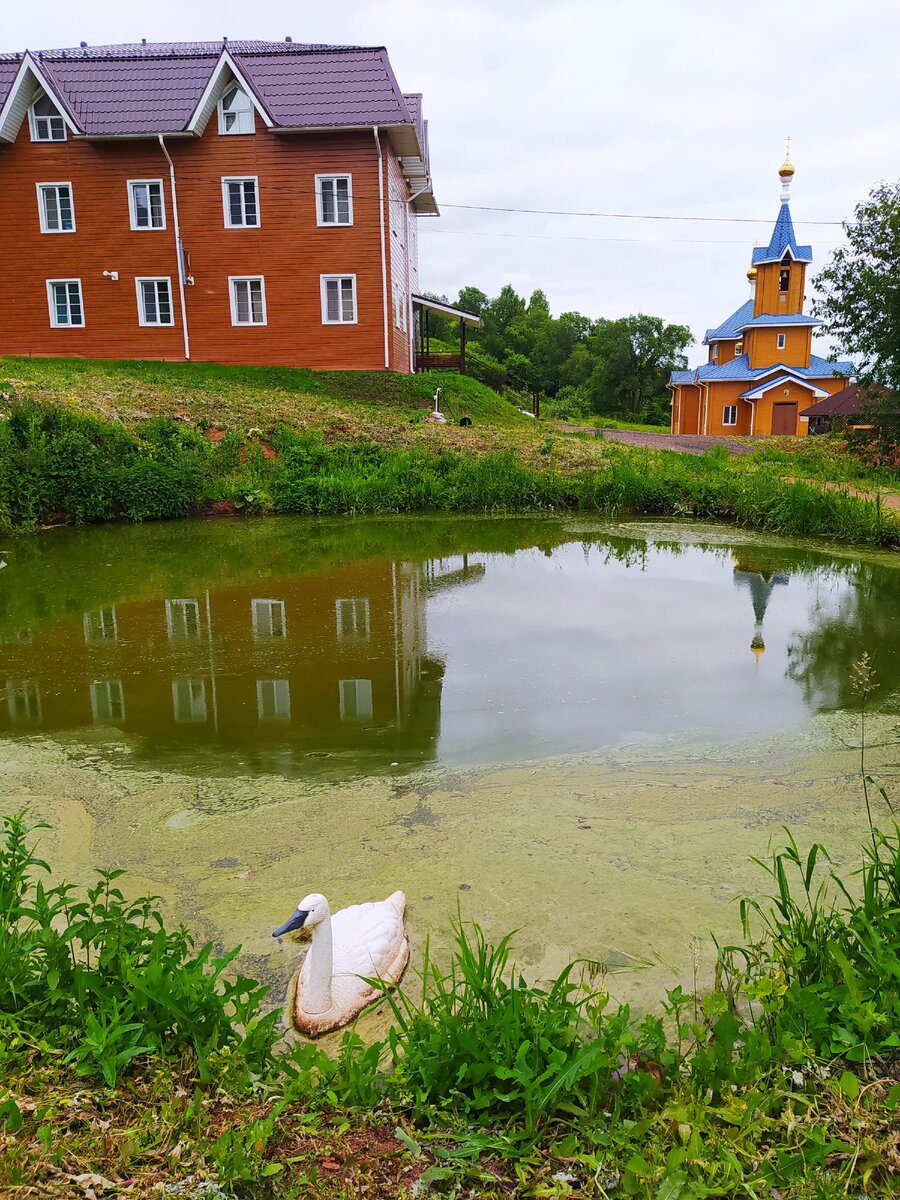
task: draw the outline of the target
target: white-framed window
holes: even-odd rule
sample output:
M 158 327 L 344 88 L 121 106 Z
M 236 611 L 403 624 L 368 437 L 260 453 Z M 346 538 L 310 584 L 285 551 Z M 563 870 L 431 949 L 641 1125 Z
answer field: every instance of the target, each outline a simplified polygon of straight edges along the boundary
M 81 283 L 80 279 L 46 280 L 51 327 L 56 328 L 81 327 L 85 325 Z
M 35 724 L 40 722 L 42 718 L 42 711 L 39 685 L 34 681 L 7 681 L 6 686 L 7 703 L 10 721 L 15 724 Z
M 718 343 L 713 343 L 711 349 L 711 361 L 715 362 L 717 360 L 719 347 Z
M 779 350 L 784 349 L 786 344 L 786 334 L 783 332 L 777 334 L 776 343 L 776 348 Z
M 406 299 L 402 285 L 396 282 L 393 286 L 394 323 L 397 328 L 405 333 L 407 325 L 406 314 Z
M 737 405 L 724 405 L 722 421 L 723 426 L 735 426 L 737 423 Z
M 62 183 L 37 183 L 37 189 L 41 233 L 56 233 L 75 232 L 75 222 L 72 185 L 69 181 Z
M 139 322 L 140 326 L 170 326 L 174 324 L 171 290 L 171 281 L 169 277 L 135 279 L 136 286 Z
M 370 610 L 368 598 L 340 598 L 335 601 L 337 634 L 338 638 L 349 638 L 370 639 Z
M 285 602 L 277 599 L 252 599 L 251 605 L 253 633 L 255 638 L 286 638 Z
M 170 640 L 198 640 L 201 635 L 199 602 L 195 599 L 167 599 L 165 603 L 167 631 Z
M 84 639 L 86 643 L 105 640 L 117 641 L 117 621 L 115 607 L 111 606 L 88 612 L 83 614 Z
M 162 179 L 127 181 L 130 224 L 131 230 L 166 229 L 166 221 Z
M 352 175 L 346 175 L 315 175 L 315 184 L 317 207 L 317 224 L 321 226 L 340 225 L 353 225 L 352 194 Z
M 737 357 L 741 356 L 743 352 L 743 342 L 739 341 L 735 343 L 734 350 L 734 356 Z
M 206 687 L 204 679 L 172 680 L 173 709 L 175 721 L 179 723 L 201 723 L 207 721 Z
M 223 177 L 222 181 L 225 227 L 230 228 L 259 228 L 260 222 L 258 195 L 258 177 Z
M 65 122 L 53 100 L 46 93 L 42 92 L 29 108 L 29 122 L 32 141 L 66 141 L 67 135 Z
M 255 127 L 253 104 L 248 95 L 235 83 L 224 94 L 218 105 L 219 134 L 255 134 Z
M 321 275 L 322 324 L 349 324 L 357 322 L 356 294 L 356 275 L 343 276 Z
M 339 681 L 340 716 L 342 721 L 359 721 L 369 719 L 373 716 L 372 688 L 372 681 L 368 679 L 344 679 Z
M 291 715 L 289 681 L 284 679 L 277 680 L 256 680 L 258 714 L 260 721 L 275 720 L 289 720 Z
M 391 233 L 397 240 L 400 246 L 404 246 L 404 204 L 400 197 L 398 188 L 396 183 L 392 181 L 389 188 L 390 212 L 389 218 Z
M 106 680 L 91 682 L 91 705 L 94 722 L 117 722 L 124 721 L 125 715 L 123 684 L 118 680 Z
M 267 325 L 264 277 L 229 277 L 229 283 L 232 325 Z

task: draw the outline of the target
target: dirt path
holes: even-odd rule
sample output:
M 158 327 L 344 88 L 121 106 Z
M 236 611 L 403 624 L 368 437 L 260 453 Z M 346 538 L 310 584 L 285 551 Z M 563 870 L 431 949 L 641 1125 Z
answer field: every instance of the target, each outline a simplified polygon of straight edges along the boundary
M 587 433 L 633 446 L 662 450 L 669 450 L 698 455 L 703 453 L 713 445 L 723 445 L 730 455 L 740 455 L 754 452 L 754 446 L 745 442 L 719 436 L 712 436 L 654 433 L 627 430 L 607 429 L 598 430 L 591 426 L 581 426 L 564 423 L 560 423 L 558 427 L 562 432 Z

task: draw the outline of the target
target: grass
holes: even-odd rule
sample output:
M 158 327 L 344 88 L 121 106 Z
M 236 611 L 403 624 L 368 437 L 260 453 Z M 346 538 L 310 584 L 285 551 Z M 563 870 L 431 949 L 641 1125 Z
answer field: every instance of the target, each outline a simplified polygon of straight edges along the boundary
M 699 457 L 631 447 L 554 430 L 519 413 L 514 405 L 474 380 L 451 372 L 409 376 L 169 363 L 107 363 L 51 359 L 5 359 L 0 361 L 0 476 L 0 528 L 25 529 L 48 523 L 156 519 L 209 511 L 344 514 L 438 511 L 483 512 L 543 511 L 576 508 L 612 513 L 648 513 L 727 520 L 770 531 L 892 547 L 900 542 L 900 520 L 885 502 L 867 494 L 890 483 L 887 468 L 867 469 L 829 438 L 779 439 L 756 446 L 754 453 L 734 458 L 718 447 Z M 439 385 L 449 424 L 437 427 L 424 420 Z M 452 423 L 470 416 L 470 427 Z

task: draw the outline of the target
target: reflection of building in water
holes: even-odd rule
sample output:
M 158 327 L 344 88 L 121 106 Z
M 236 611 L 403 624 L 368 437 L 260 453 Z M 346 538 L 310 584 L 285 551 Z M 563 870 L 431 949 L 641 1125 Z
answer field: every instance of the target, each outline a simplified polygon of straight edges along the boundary
M 752 549 L 743 549 L 733 553 L 735 585 L 740 588 L 746 588 L 750 593 L 755 619 L 754 633 L 750 646 L 757 660 L 766 649 L 763 633 L 763 622 L 772 592 L 776 586 L 789 584 L 789 574 L 769 570 L 765 562 L 754 560 Z
M 4 645 L 6 711 L 0 702 L 0 728 L 58 730 L 100 723 L 159 740 L 193 740 L 260 748 L 290 745 L 308 753 L 343 749 L 378 750 L 432 757 L 439 729 L 443 663 L 427 656 L 425 604 L 440 572 L 417 564 L 379 560 L 342 566 L 309 575 L 219 588 L 214 592 L 118 603 L 65 617 L 46 630 L 35 627 L 31 641 Z M 452 586 L 484 571 L 454 559 L 440 586 Z

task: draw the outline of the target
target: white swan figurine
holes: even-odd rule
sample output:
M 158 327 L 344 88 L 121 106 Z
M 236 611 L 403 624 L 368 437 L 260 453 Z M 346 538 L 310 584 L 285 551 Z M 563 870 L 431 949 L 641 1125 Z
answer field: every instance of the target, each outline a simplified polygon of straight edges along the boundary
M 346 1025 L 383 993 L 364 980 L 376 978 L 392 985 L 401 978 L 409 957 L 409 946 L 404 924 L 405 894 L 397 890 L 385 900 L 349 906 L 332 915 L 325 896 L 314 892 L 301 900 L 295 912 L 272 936 L 279 937 L 303 926 L 312 930 L 312 943 L 297 977 L 291 1013 L 294 1025 L 302 1033 L 314 1037 Z

